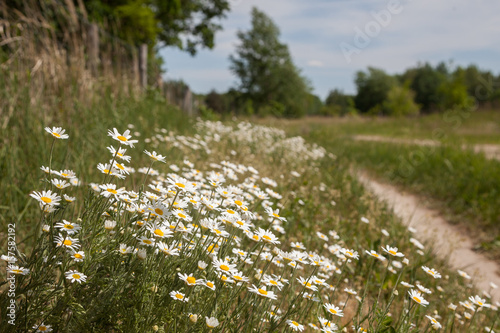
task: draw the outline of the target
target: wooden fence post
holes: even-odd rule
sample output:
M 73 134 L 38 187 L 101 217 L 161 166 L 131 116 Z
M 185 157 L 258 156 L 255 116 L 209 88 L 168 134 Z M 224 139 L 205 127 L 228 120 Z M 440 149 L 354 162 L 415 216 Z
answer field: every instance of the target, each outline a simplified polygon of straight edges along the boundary
M 99 32 L 97 24 L 91 23 L 89 27 L 89 31 L 88 36 L 89 40 L 88 45 L 89 67 L 91 71 L 92 75 L 97 76 L 99 63 Z
M 147 44 L 142 44 L 140 45 L 139 56 L 139 65 L 140 81 L 140 85 L 143 89 L 147 87 L 147 67 L 148 49 Z
M 193 114 L 193 107 L 192 94 L 189 87 L 187 87 L 184 97 L 182 109 L 190 116 L 194 115 Z

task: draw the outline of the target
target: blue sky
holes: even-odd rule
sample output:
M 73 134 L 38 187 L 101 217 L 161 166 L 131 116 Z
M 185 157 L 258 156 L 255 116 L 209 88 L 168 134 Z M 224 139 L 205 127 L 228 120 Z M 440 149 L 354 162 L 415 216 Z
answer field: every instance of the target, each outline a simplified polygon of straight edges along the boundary
M 287 44 L 295 63 L 312 84 L 315 93 L 324 99 L 330 90 L 337 88 L 347 93 L 355 93 L 354 76 L 357 71 L 364 70 L 369 66 L 381 68 L 392 74 L 401 72 L 419 62 L 435 63 L 452 60 L 454 65 L 467 65 L 473 63 L 484 69 L 492 70 L 497 75 L 500 71 L 500 2 L 495 0 L 260 0 L 230 0 L 232 4 L 231 12 L 220 22 L 224 30 L 217 32 L 215 49 L 199 51 L 195 57 L 173 48 L 165 48 L 160 51 L 166 62 L 166 79 L 183 79 L 195 93 L 206 93 L 213 89 L 223 92 L 237 84 L 237 79 L 229 70 L 229 55 L 233 53 L 238 42 L 236 31 L 250 29 L 251 9 L 254 5 L 271 17 L 281 30 L 281 41 Z

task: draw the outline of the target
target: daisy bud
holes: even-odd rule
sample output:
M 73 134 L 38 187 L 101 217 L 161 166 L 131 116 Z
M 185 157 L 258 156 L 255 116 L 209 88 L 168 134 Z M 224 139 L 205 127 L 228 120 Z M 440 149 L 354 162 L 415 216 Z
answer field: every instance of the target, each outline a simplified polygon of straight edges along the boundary
M 403 264 L 408 265 L 409 264 L 409 260 L 406 258 L 404 258 L 402 262 Z
M 198 316 L 195 314 L 191 314 L 189 315 L 189 319 L 192 323 L 196 323 L 198 319 Z
M 116 221 L 110 220 L 106 220 L 104 226 L 106 230 L 110 231 L 114 229 L 116 225 Z
M 50 226 L 48 225 L 43 225 L 42 231 L 43 230 L 45 232 L 49 232 L 50 230 Z
M 145 249 L 139 249 L 137 252 L 137 254 L 138 258 L 142 260 L 146 258 L 147 254 Z

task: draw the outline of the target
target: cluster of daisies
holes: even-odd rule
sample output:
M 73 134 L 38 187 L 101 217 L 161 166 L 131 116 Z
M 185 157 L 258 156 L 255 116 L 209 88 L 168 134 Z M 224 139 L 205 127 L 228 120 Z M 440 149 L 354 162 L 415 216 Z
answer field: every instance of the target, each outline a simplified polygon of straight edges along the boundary
M 235 325 L 241 316 L 243 307 L 237 307 L 219 323 L 217 310 L 207 307 L 206 298 L 198 296 L 225 298 L 229 302 L 235 302 L 243 294 L 246 306 L 260 305 L 253 311 L 262 315 L 262 323 L 273 329 L 286 325 L 291 331 L 318 330 L 325 332 L 337 332 L 346 313 L 352 313 L 352 307 L 363 308 L 364 298 L 354 290 L 360 286 L 344 276 L 347 268 L 362 257 L 356 250 L 347 248 L 336 231 L 316 232 L 317 241 L 323 245 L 317 249 L 309 249 L 301 242 L 283 242 L 287 223 L 276 180 L 261 176 L 257 168 L 227 161 L 207 164 L 209 171 L 202 171 L 186 158 L 180 165 L 173 164 L 167 165 L 167 158 L 154 151 L 143 151 L 150 159 L 150 164 L 136 170 L 130 166 L 131 158 L 126 151 L 139 141 L 133 139 L 129 129 L 122 133 L 115 128 L 107 133 L 119 145 L 106 147 L 110 157 L 96 167 L 103 175 L 103 183 L 89 183 L 96 197 L 107 203 L 99 221 L 101 228 L 98 233 L 110 238 L 129 233 L 128 241 L 118 244 L 111 250 L 119 255 L 120 261 L 126 258 L 140 262 L 172 262 L 177 269 L 171 271 L 167 285 L 171 288 L 165 293 L 176 311 L 183 311 L 190 322 L 195 323 L 204 316 L 206 328 Z M 210 148 L 225 135 L 236 144 L 274 151 L 286 151 L 287 158 L 300 160 L 315 167 L 311 162 L 322 158 L 326 153 L 322 148 L 308 145 L 300 138 L 287 139 L 283 131 L 241 122 L 236 130 L 219 122 L 199 122 L 197 126 L 206 136 L 185 137 L 169 135 L 164 130 L 147 141 L 157 144 L 165 142 L 177 147 L 185 147 L 210 153 Z M 65 273 L 66 282 L 84 284 L 93 276 L 81 272 L 86 255 L 79 235 L 87 222 L 81 219 L 71 222 L 61 218 L 56 224 L 42 226 L 45 233 L 53 232 L 53 245 L 66 251 L 72 262 Z M 430 304 L 425 298 L 433 292 L 417 281 L 399 281 L 410 261 L 395 247 L 387 245 L 379 249 L 368 249 L 363 252 L 366 259 L 384 266 L 387 274 L 397 274 L 398 278 L 392 295 L 398 296 L 397 287 L 402 286 L 408 289 L 406 302 L 424 307 Z M 76 199 L 63 192 L 69 187 L 82 184 L 72 170 L 54 171 L 50 166 L 41 168 L 48 176 L 49 189 L 29 194 L 38 201 L 43 214 L 52 214 Z M 498 309 L 479 296 L 472 297 L 458 304 L 468 311 L 461 314 L 454 312 L 458 319 L 471 317 L 482 308 Z M 144 186 L 136 190 L 129 190 L 116 184 L 134 173 L 142 174 Z M 2 258 L 11 263 L 9 273 L 27 276 L 30 272 L 29 268 L 14 266 L 16 258 Z M 45 128 L 56 139 L 69 139 L 63 128 Z M 436 313 L 427 317 L 432 328 L 441 329 L 440 316 Z M 421 270 L 434 279 L 441 279 L 441 274 L 433 268 L 421 266 Z M 37 331 L 51 331 L 51 326 L 43 323 L 34 327 Z M 424 246 L 417 240 L 412 238 L 411 243 L 421 252 Z M 359 332 L 366 331 L 357 324 L 352 328 Z M 346 308 L 350 301 L 355 303 L 348 312 Z M 370 224 L 368 218 L 362 217 L 360 222 Z M 294 171 L 293 177 L 301 177 L 300 173 Z M 450 309 L 456 311 L 457 306 L 450 304 Z M 382 234 L 389 236 L 387 230 L 381 230 Z M 292 303 L 293 307 L 288 308 L 283 305 Z M 467 273 L 459 272 L 466 279 Z M 163 286 L 154 286 L 155 290 Z

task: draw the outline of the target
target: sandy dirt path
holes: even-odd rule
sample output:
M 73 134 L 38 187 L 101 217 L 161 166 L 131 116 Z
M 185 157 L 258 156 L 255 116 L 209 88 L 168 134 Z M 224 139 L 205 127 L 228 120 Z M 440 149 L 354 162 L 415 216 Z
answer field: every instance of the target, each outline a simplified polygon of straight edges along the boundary
M 414 139 L 394 138 L 374 135 L 355 135 L 352 139 L 362 141 L 381 142 L 385 142 L 407 144 L 411 144 L 423 146 L 438 146 L 442 144 L 439 141 Z M 468 146 L 466 145 L 462 146 L 463 150 L 471 146 L 476 153 L 484 153 L 487 158 L 500 160 L 500 145 L 488 144 L 477 144 L 475 145 Z
M 411 194 L 403 193 L 393 186 L 383 183 L 371 178 L 366 173 L 358 172 L 358 178 L 366 187 L 370 191 L 382 200 L 386 202 L 403 221 L 407 225 L 416 229 L 415 238 L 433 245 L 433 251 L 438 257 L 448 261 L 451 268 L 465 271 L 473 278 L 473 282 L 479 290 L 491 291 L 490 282 L 500 286 L 500 266 L 479 253 L 473 252 L 473 241 L 440 216 L 438 211 L 424 207 L 418 197 Z M 491 292 L 493 300 L 500 301 L 500 292 L 498 288 Z

